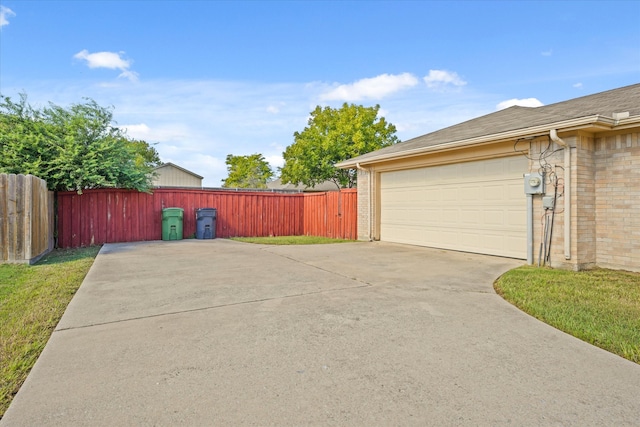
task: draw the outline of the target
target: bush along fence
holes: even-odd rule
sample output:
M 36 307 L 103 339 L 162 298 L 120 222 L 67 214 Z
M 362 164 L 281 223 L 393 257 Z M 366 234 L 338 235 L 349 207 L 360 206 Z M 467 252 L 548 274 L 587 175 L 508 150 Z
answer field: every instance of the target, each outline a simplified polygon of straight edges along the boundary
M 357 239 L 357 194 L 355 189 L 323 193 L 273 193 L 263 192 L 164 188 L 154 190 L 152 194 L 120 189 L 86 190 L 80 195 L 75 192 L 61 192 L 57 193 L 58 225 L 58 246 L 63 248 L 78 247 L 106 243 L 158 240 L 162 239 L 162 209 L 175 207 L 184 209 L 183 234 L 185 238 L 194 237 L 196 230 L 196 210 L 202 208 L 216 208 L 216 237 L 249 237 L 299 235 L 310 235 L 349 239 Z
M 54 193 L 48 190 L 45 181 L 32 175 L 0 174 L 0 262 L 17 263 L 33 263 L 53 249 L 54 241 L 53 237 L 54 215 Z

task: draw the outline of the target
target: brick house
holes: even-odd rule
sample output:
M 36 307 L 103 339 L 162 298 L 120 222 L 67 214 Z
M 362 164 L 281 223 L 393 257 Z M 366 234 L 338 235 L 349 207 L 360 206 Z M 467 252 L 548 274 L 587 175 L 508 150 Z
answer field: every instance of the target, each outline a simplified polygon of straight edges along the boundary
M 555 267 L 578 270 L 595 266 L 640 271 L 640 83 L 537 108 L 515 106 L 483 116 L 339 163 L 338 168 L 358 168 L 358 237 L 362 240 L 379 240 L 524 259 L 533 264 L 543 263 Z

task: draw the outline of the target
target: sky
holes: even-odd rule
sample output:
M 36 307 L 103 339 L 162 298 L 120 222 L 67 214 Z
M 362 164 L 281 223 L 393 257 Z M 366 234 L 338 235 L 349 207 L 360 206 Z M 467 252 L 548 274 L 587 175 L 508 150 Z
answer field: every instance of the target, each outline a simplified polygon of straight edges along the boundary
M 46 106 L 49 102 L 66 107 L 89 98 L 104 106 L 112 107 L 116 126 L 126 129 L 130 137 L 153 143 L 163 162 L 171 162 L 203 176 L 204 187 L 219 187 L 227 174 L 225 156 L 261 153 L 276 172 L 283 165 L 282 152 L 307 125 L 311 113 L 317 105 L 338 108 L 345 102 L 367 106 L 380 105 L 380 114 L 397 127 L 397 136 L 403 141 L 514 105 L 537 107 L 640 82 L 640 1 L 176 1 L 80 0 L 72 1 L 0 0 L 0 94 L 16 99 L 24 92 L 33 106 Z

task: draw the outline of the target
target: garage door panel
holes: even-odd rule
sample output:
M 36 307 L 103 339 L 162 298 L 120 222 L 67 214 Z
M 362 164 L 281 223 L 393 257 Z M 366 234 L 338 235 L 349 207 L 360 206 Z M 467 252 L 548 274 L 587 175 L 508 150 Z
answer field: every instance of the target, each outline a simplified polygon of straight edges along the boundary
M 478 188 L 476 187 L 465 186 L 460 188 L 459 193 L 459 201 L 478 201 L 483 199 L 479 193 L 478 195 Z
M 479 221 L 479 216 L 481 215 L 481 211 L 478 209 L 460 209 L 459 221 L 457 223 L 453 223 L 453 226 L 460 225 L 460 227 L 469 226 L 474 227 Z
M 511 210 L 507 211 L 507 218 L 506 225 L 514 228 L 518 230 L 521 230 L 526 227 L 526 213 L 523 217 L 521 210 L 514 209 L 516 210 Z M 526 239 L 526 234 L 525 237 Z
M 528 165 L 525 157 L 511 157 L 456 164 L 437 166 L 406 171 L 381 173 L 381 239 L 388 241 L 522 258 L 526 258 L 526 198 L 523 193 L 522 176 Z
M 459 200 L 460 196 L 459 192 L 457 188 L 453 187 L 454 188 L 449 188 L 445 191 L 442 191 L 440 200 L 450 202 Z
M 439 212 L 441 219 L 443 225 L 450 224 L 457 224 L 460 220 L 460 213 L 458 209 L 442 209 L 441 211 L 435 210 L 430 211 L 433 212 Z M 432 214 L 433 218 L 436 216 Z
M 480 245 L 481 244 L 480 237 L 477 233 L 460 233 L 460 238 L 461 242 L 464 247 L 476 247 Z
M 495 226 L 499 226 L 505 223 L 505 216 L 503 211 L 499 210 L 492 210 L 488 209 L 482 213 L 482 223 L 486 225 Z

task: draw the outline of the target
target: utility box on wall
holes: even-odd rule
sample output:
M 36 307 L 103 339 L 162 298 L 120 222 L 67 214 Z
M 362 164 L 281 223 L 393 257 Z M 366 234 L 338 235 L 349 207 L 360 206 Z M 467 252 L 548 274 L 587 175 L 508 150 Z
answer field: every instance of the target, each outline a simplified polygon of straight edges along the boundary
M 524 190 L 525 194 L 545 194 L 545 179 L 544 174 L 537 173 L 533 172 L 535 173 L 524 174 Z

